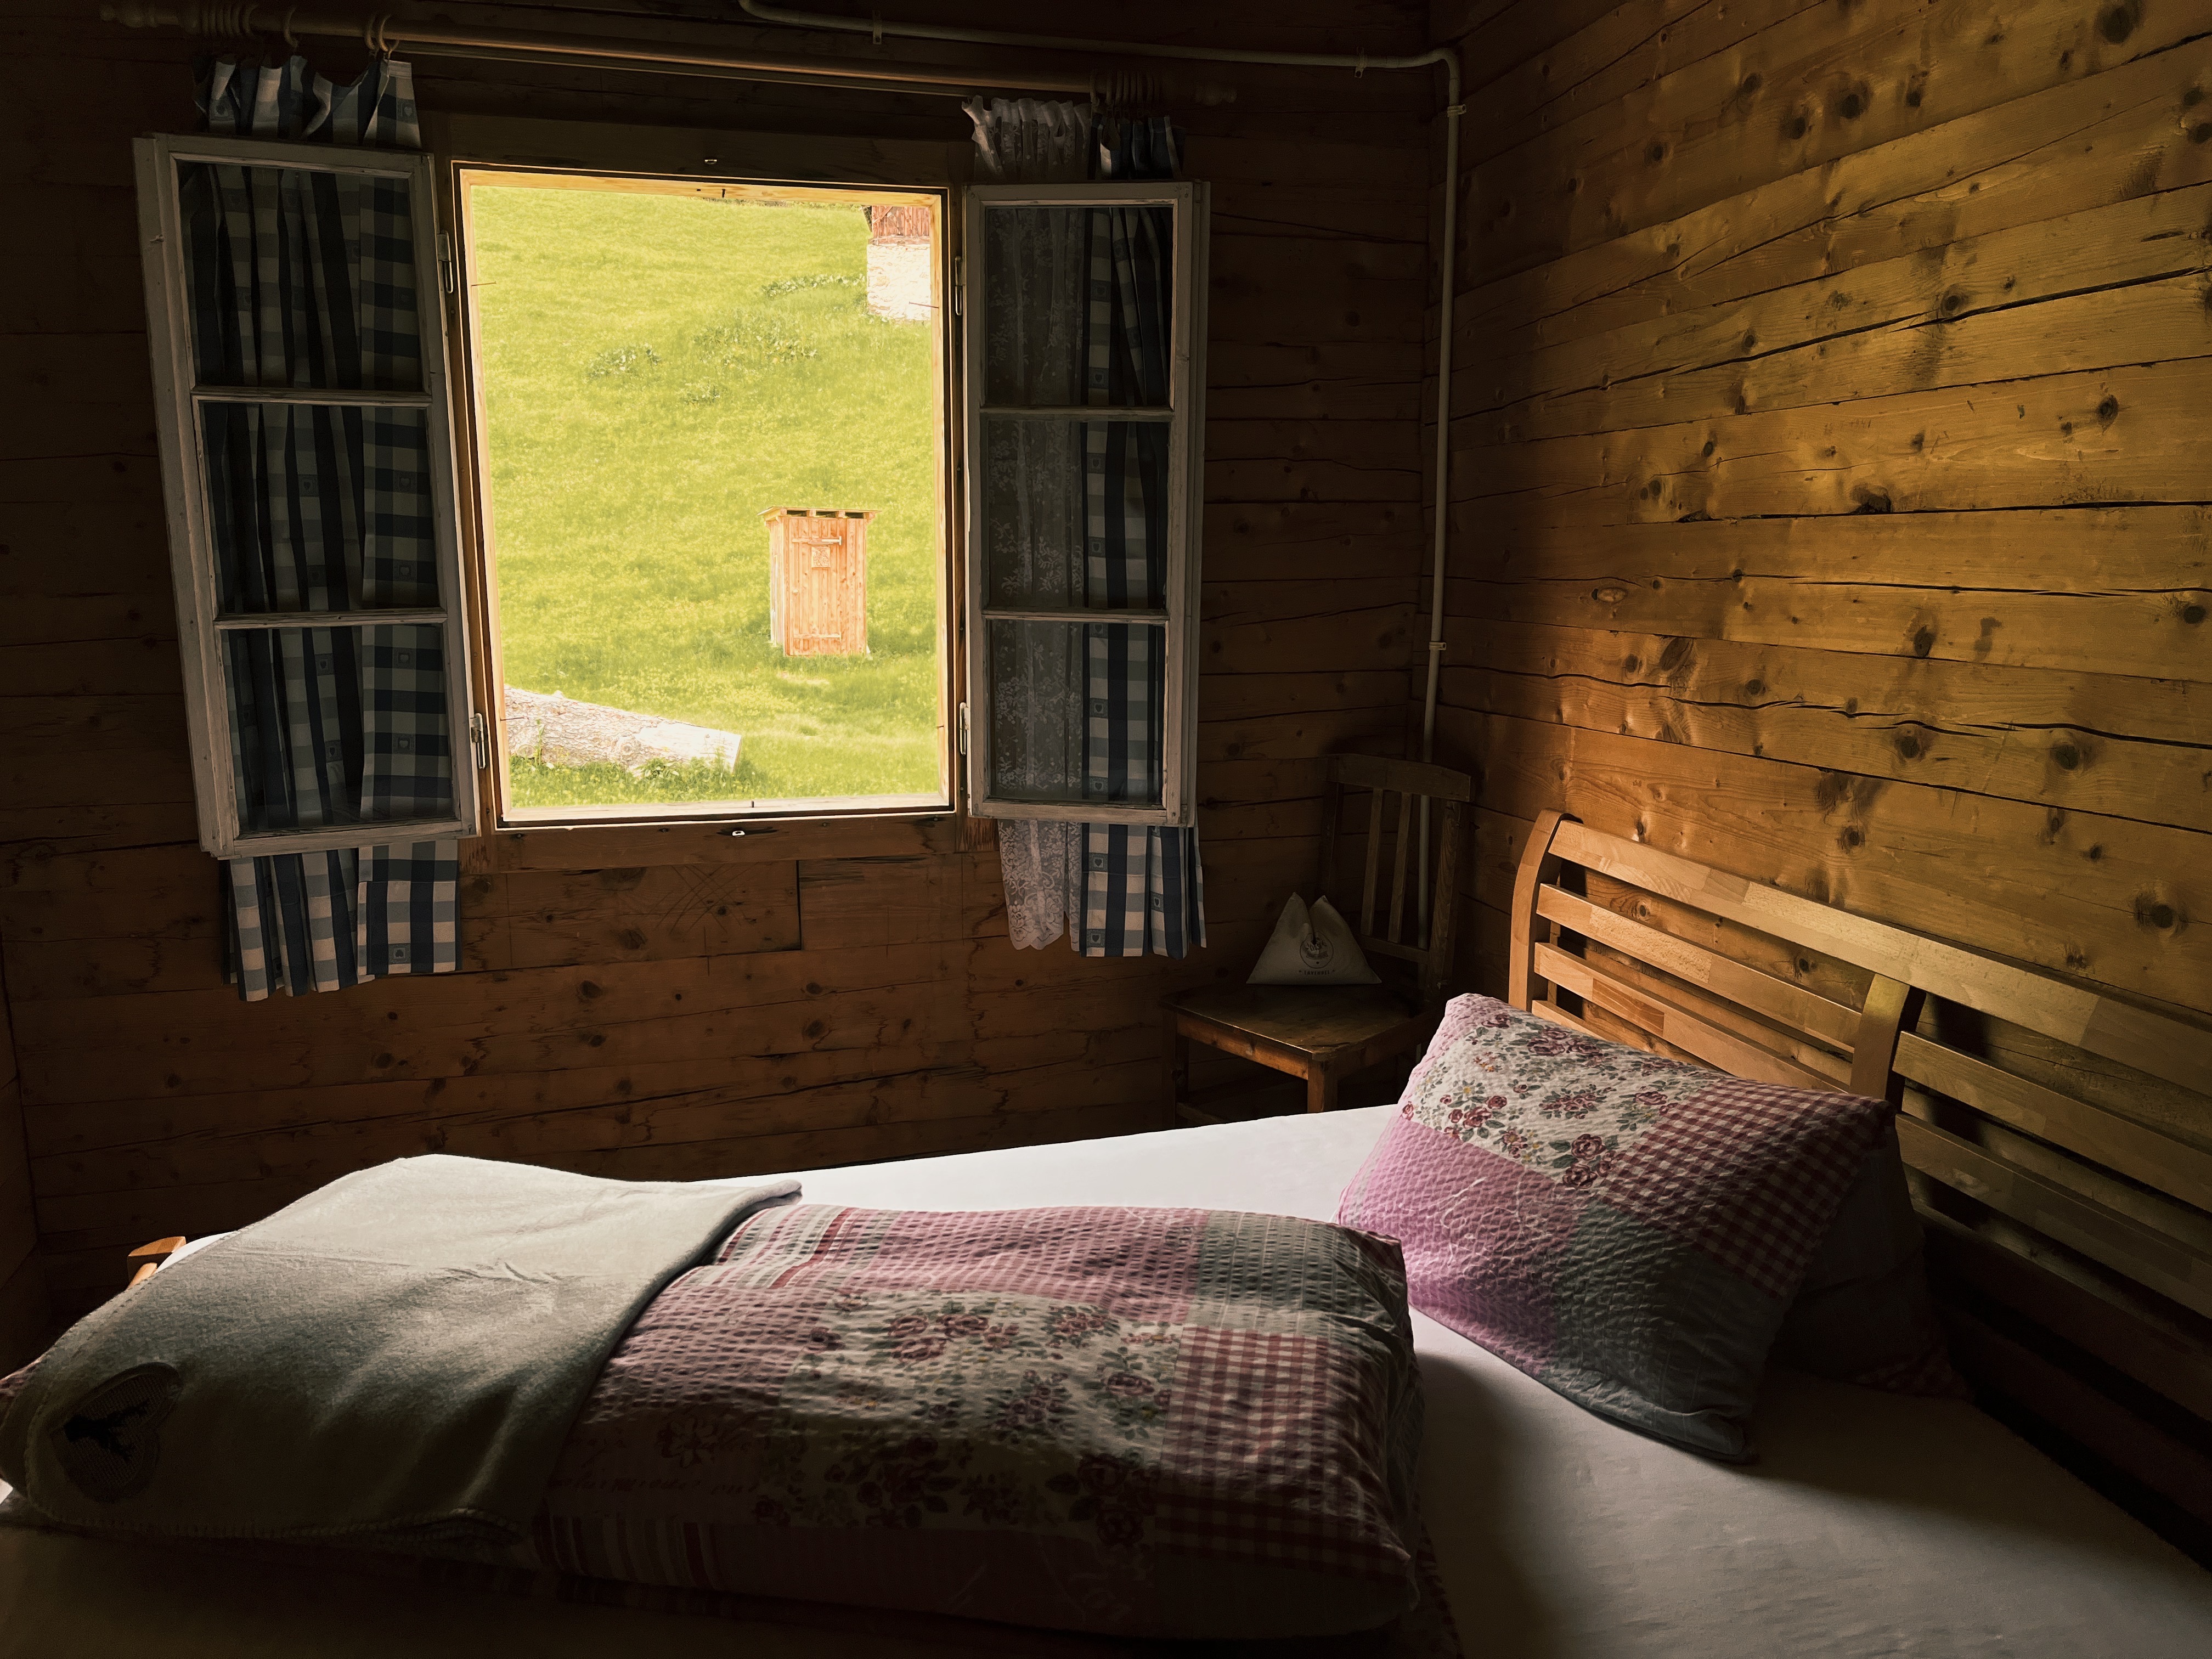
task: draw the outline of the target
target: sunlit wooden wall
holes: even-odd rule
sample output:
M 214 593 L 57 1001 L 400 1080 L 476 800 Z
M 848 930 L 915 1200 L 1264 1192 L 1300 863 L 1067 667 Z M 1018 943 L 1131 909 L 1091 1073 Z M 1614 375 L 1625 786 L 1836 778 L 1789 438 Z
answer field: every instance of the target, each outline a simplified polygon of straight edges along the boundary
M 2212 46 L 2205 4 L 1826 3 L 1475 4 L 1437 9 L 1479 69 L 1468 123 L 1454 404 L 1454 544 L 1443 742 L 1485 773 L 1483 900 L 1494 908 L 1519 826 L 1546 805 L 1761 881 L 2147 998 L 2212 1009 L 2212 650 L 2205 506 L 2212 493 Z

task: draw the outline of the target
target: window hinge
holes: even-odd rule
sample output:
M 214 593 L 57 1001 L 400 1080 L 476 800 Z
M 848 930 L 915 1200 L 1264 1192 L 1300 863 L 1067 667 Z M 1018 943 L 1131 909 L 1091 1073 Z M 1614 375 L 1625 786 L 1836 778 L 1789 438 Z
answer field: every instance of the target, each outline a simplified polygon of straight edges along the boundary
M 488 726 L 484 714 L 479 711 L 471 711 L 469 722 L 470 739 L 475 769 L 480 771 L 489 769 Z
M 449 295 L 457 293 L 457 278 L 450 234 L 441 232 L 437 239 L 438 258 L 443 291 Z
M 957 708 L 957 739 L 958 753 L 964 757 L 969 752 L 969 705 L 963 701 Z
M 951 296 L 953 313 L 957 317 L 962 315 L 964 283 L 963 256 L 956 253 L 951 260 L 952 284 Z

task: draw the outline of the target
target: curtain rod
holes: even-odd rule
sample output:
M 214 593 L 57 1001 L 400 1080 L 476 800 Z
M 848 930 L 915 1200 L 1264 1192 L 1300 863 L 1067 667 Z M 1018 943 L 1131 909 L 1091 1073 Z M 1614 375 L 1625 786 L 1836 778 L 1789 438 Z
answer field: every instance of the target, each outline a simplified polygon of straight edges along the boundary
M 893 37 L 1069 52 L 1279 66 L 1345 68 L 1355 70 L 1413 69 L 1442 64 L 1448 67 L 1453 94 L 1457 92 L 1459 62 L 1455 50 L 1439 46 L 1418 54 L 1323 53 L 1272 52 L 1249 49 L 1196 47 L 1152 42 L 1102 40 L 890 21 L 877 14 L 866 19 L 805 11 L 752 0 L 738 0 L 742 10 L 753 18 L 801 28 L 868 34 L 877 42 Z
M 186 0 L 167 5 L 125 0 L 101 7 L 102 20 L 134 28 L 162 27 L 211 36 L 265 34 L 293 41 L 300 33 L 352 39 L 382 54 L 406 48 L 413 54 L 550 63 L 572 66 L 654 70 L 830 88 L 959 97 L 981 89 L 1069 94 L 1103 105 L 1181 102 L 1214 105 L 1234 101 L 1234 88 L 1114 67 L 1085 73 L 1062 70 L 981 70 L 728 52 L 702 46 L 599 38 L 547 32 L 417 21 L 386 12 L 350 16 L 296 6 L 256 5 L 250 0 Z

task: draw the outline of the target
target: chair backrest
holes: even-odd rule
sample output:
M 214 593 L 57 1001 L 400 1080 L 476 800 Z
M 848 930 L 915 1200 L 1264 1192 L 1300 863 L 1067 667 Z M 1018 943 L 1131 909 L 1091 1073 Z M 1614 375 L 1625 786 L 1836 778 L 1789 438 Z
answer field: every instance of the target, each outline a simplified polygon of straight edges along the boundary
M 1321 888 L 1332 890 L 1347 792 L 1365 790 L 1370 796 L 1364 828 L 1346 833 L 1364 836 L 1364 862 L 1354 902 L 1333 898 L 1370 957 L 1394 958 L 1411 964 L 1425 1005 L 1440 1000 L 1452 969 L 1460 851 L 1474 788 L 1470 775 L 1433 764 L 1357 755 L 1333 757 L 1322 851 Z M 1387 856 L 1390 873 L 1386 894 L 1381 877 Z

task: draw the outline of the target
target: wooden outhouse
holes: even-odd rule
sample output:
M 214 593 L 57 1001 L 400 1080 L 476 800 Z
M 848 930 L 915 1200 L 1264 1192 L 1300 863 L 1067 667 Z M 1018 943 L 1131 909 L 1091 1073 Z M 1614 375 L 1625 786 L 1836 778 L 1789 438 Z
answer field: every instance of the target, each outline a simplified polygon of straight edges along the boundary
M 866 653 L 866 533 L 875 512 L 782 507 L 764 511 L 770 538 L 770 636 L 787 657 Z

